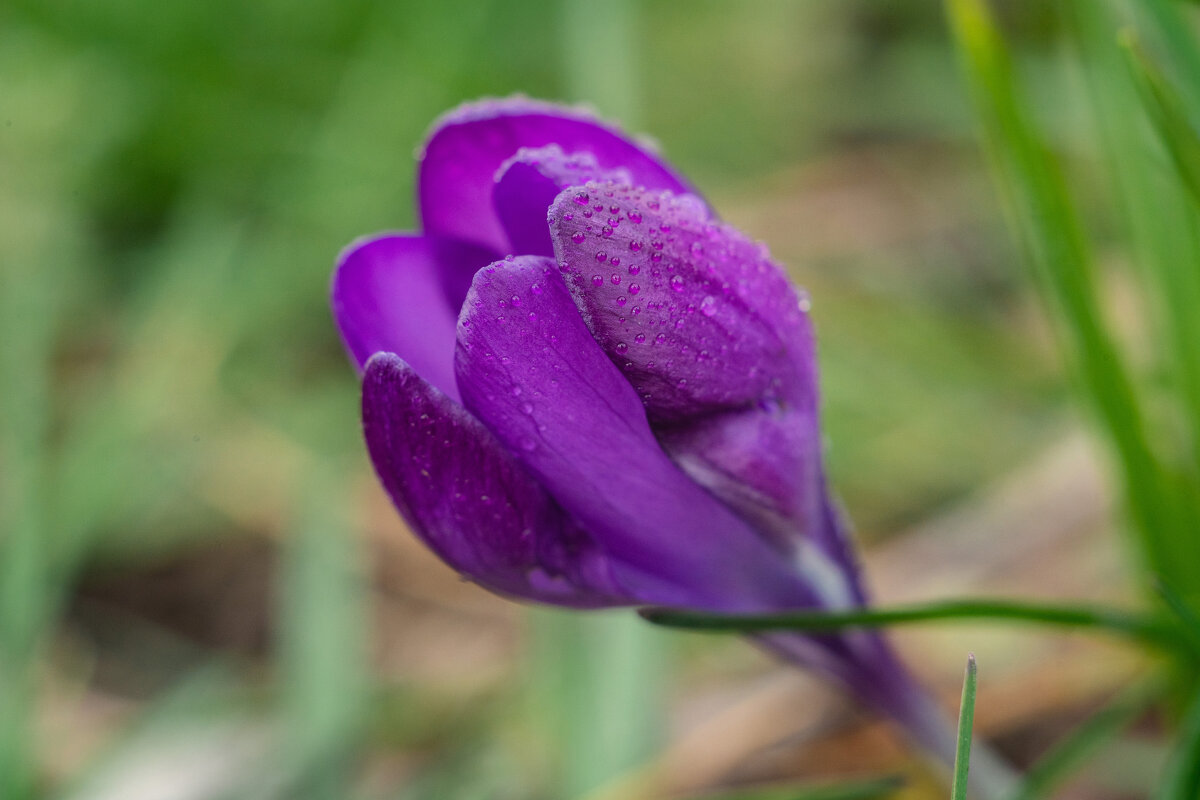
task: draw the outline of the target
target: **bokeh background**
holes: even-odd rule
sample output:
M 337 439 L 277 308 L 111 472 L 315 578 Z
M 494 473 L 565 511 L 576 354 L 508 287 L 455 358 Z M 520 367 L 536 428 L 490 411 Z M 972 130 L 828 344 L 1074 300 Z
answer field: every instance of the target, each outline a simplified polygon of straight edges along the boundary
M 834 691 L 735 640 L 655 630 L 626 614 L 574 615 L 518 607 L 465 584 L 413 542 L 375 483 L 360 440 L 357 381 L 330 321 L 326 292 L 337 251 L 362 233 L 414 227 L 413 156 L 434 117 L 466 99 L 515 93 L 589 104 L 634 130 L 647 131 L 728 219 L 767 243 L 815 298 L 831 473 L 857 527 L 878 597 L 889 603 L 966 592 L 1118 600 L 1127 596 L 1104 465 L 1073 402 L 1049 329 L 993 193 L 940 3 L 866 0 L 410 2 L 355 0 L 160 2 L 137 0 L 8 0 L 0 10 L 0 588 L 4 663 L 0 732 L 9 798 L 466 798 L 689 797 L 742 785 L 906 773 L 912 798 L 939 792 L 896 734 Z M 1108 641 L 959 625 L 899 635 L 906 658 L 954 710 L 966 651 L 980 655 L 979 731 L 1022 764 L 1142 669 L 1141 655 Z M 1077 75 L 1051 3 L 998 3 L 1036 110 L 1086 198 L 1096 177 Z M 1112 745 L 1090 777 L 1133 784 L 1156 767 L 1162 752 L 1135 732 Z M 1141 308 L 1115 249 L 1100 251 L 1112 309 L 1136 358 Z M 1089 206 L 1089 223 L 1103 243 L 1112 220 Z

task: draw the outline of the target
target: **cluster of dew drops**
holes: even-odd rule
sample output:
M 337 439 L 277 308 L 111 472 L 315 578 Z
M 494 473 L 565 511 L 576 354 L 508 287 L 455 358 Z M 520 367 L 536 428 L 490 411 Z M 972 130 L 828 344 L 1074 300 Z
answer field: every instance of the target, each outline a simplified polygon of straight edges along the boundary
M 598 271 L 588 277 L 584 268 L 560 261 L 559 269 L 596 289 L 621 286 L 627 280 L 624 292 L 611 299 L 616 311 L 609 310 L 624 328 L 628 317 L 638 317 L 644 310 L 638 300 L 647 276 L 653 285 L 661 285 L 664 269 L 669 275 L 665 283 L 674 293 L 682 295 L 689 286 L 681 271 L 695 276 L 697 263 L 704 265 L 705 289 L 712 290 L 697 303 L 645 299 L 646 310 L 665 310 L 658 323 L 679 333 L 694 313 L 710 319 L 720 312 L 721 298 L 728 302 L 740 297 L 742 306 L 776 306 L 764 309 L 785 325 L 795 325 L 810 308 L 807 294 L 798 294 L 780 269 L 771 261 L 765 244 L 751 244 L 727 227 L 708 220 L 706 207 L 696 196 L 649 192 L 638 186 L 587 183 L 572 195 L 575 208 L 561 212 L 562 222 L 573 222 L 577 213 L 584 223 L 569 236 L 574 245 L 582 246 L 591 238 L 599 242 L 594 257 Z M 718 325 L 706 325 L 696 338 L 677 336 L 676 349 L 681 356 L 693 349 L 695 362 L 714 360 L 710 345 L 722 355 L 739 346 L 731 330 Z M 662 330 L 650 338 L 640 328 L 637 333 L 614 343 L 611 349 L 623 356 L 630 352 L 629 338 L 635 345 L 662 344 L 672 337 Z M 628 255 L 623 256 L 621 243 L 628 238 L 615 236 L 624 222 L 635 228 L 643 224 L 642 208 L 659 219 L 649 226 L 649 237 L 627 239 Z M 730 252 L 742 241 L 749 252 Z M 686 390 L 687 378 L 678 378 L 678 389 Z M 677 255 L 684 241 L 694 237 L 693 242 Z M 642 367 L 653 370 L 655 362 L 646 360 Z M 624 259 L 627 276 L 618 271 Z M 691 219 L 703 220 L 698 231 Z M 705 254 L 705 241 L 715 245 Z M 635 366 L 632 361 L 624 362 L 626 370 Z M 615 200 L 626 200 L 626 209 Z M 686 234 L 677 245 L 678 233 Z M 639 277 L 645 268 L 650 274 Z M 664 250 L 671 255 L 664 261 Z

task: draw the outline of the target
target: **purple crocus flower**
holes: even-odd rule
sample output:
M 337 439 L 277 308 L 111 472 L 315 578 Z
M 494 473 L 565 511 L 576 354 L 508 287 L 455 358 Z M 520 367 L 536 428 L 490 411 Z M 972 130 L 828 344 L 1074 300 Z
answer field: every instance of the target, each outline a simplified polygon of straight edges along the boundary
M 807 300 L 763 247 L 721 221 L 676 171 L 647 147 L 583 112 L 521 98 L 470 103 L 438 120 L 421 158 L 417 186 L 423 231 L 374 235 L 353 243 L 341 256 L 331 289 L 334 315 L 347 348 L 363 374 L 362 412 L 367 448 L 382 483 L 414 532 L 463 577 L 511 598 L 581 608 L 657 604 L 727 613 L 846 607 L 866 602 L 854 554 L 822 469 L 815 348 Z M 869 704 L 901 721 L 931 749 L 952 754 L 954 742 L 881 638 L 862 632 L 834 636 L 768 635 L 760 643 L 843 683 Z

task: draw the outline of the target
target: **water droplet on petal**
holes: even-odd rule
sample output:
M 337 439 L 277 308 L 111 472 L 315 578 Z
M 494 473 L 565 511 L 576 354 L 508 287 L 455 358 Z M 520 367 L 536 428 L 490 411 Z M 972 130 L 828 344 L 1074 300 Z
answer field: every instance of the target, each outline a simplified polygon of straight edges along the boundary
M 678 275 L 673 275 L 670 280 L 669 283 L 672 289 L 676 292 L 682 292 L 684 288 L 684 281 L 682 277 Z
M 581 231 L 572 234 L 572 241 L 578 244 L 583 243 L 586 237 L 585 234 Z
M 707 317 L 712 317 L 716 312 L 716 302 L 714 296 L 709 295 L 704 298 L 700 304 L 699 309 L 702 314 Z

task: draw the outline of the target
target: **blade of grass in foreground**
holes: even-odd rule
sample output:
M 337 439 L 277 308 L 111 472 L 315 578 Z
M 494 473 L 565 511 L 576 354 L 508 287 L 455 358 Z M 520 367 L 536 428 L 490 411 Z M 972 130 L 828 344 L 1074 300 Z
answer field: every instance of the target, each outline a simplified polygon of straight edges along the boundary
M 859 608 L 840 611 L 804 611 L 762 615 L 723 615 L 662 608 L 647 608 L 638 612 L 649 622 L 663 626 L 710 632 L 813 631 L 830 631 L 851 628 L 874 628 L 919 622 L 977 620 L 1021 622 L 1110 632 L 1147 644 L 1172 649 L 1182 646 L 1176 627 L 1137 613 L 1084 605 L 1045 606 L 1006 600 L 953 600 L 926 604 L 885 608 Z
M 794 786 L 788 787 L 778 786 L 701 795 L 693 800 L 872 800 L 892 795 L 903 786 L 904 780 L 898 777 L 884 777 L 871 779 L 833 783 L 811 786 Z
M 350 761 L 361 739 L 364 724 L 367 648 L 365 589 L 357 569 L 357 550 L 335 500 L 350 494 L 315 468 L 299 506 L 298 517 L 286 545 L 283 569 L 281 667 L 284 677 L 285 742 L 289 750 L 284 773 L 299 777 L 290 795 L 315 800 L 347 796 Z
M 33 796 L 38 760 L 34 748 L 35 689 L 37 653 L 50 622 L 52 592 L 47 554 L 49 550 L 45 514 L 49 492 L 47 442 L 50 375 L 48 370 L 54 325 L 56 269 L 35 261 L 21 264 L 19 256 L 0 268 L 0 508 L 0 797 L 19 799 Z
M 1146 325 L 1155 338 L 1154 357 L 1164 370 L 1163 379 L 1170 388 L 1168 403 L 1177 400 L 1180 427 L 1158 441 L 1179 449 L 1171 454 L 1171 461 L 1184 464 L 1190 456 L 1193 468 L 1200 466 L 1200 347 L 1200 317 L 1194 311 L 1200 304 L 1200 215 L 1184 178 L 1162 155 L 1146 122 L 1147 114 L 1154 118 L 1147 87 L 1131 67 L 1132 53 L 1118 41 L 1119 16 L 1106 1 L 1070 0 L 1061 4 L 1073 25 L 1083 64 L 1083 74 L 1103 147 L 1104 165 L 1112 175 L 1116 204 L 1127 229 L 1132 255 L 1140 269 L 1139 276 L 1148 284 Z M 1200 491 L 1180 492 L 1192 518 L 1200 518 Z M 1191 563 L 1200 563 L 1200 548 L 1185 558 Z
M 1148 57 L 1134 33 L 1128 30 L 1121 33 L 1121 44 L 1126 56 L 1128 65 L 1149 116 L 1174 162 L 1180 176 L 1196 202 L 1200 204 L 1200 138 L 1190 121 L 1182 99 L 1157 66 Z
M 1067 777 L 1090 762 L 1100 747 L 1130 725 L 1162 694 L 1164 686 L 1156 681 L 1136 686 L 1090 717 L 1042 756 L 1026 773 L 1012 800 L 1034 800 L 1049 796 Z
M 1193 700 L 1183 720 L 1175 749 L 1168 763 L 1158 796 L 1162 800 L 1195 800 L 1200 794 L 1200 692 Z
M 965 675 L 957 734 L 957 744 L 953 774 L 951 800 L 966 800 L 968 788 L 968 777 L 977 687 L 977 666 L 975 658 L 972 653 L 968 658 Z
M 1060 169 L 1041 141 L 1020 102 L 1007 49 L 983 0 L 947 0 L 948 14 L 984 130 L 986 143 L 1006 210 L 1032 265 L 1037 282 L 1055 318 L 1068 360 L 1073 363 L 1080 384 L 1113 445 L 1122 469 L 1130 512 L 1136 524 L 1145 556 L 1154 569 L 1173 572 L 1187 569 L 1171 553 L 1172 532 L 1182 524 L 1175 512 L 1175 500 L 1144 434 L 1143 415 L 1131 381 L 1103 319 L 1098 302 L 1098 289 L 1085 239 Z

